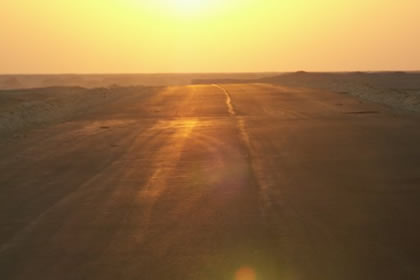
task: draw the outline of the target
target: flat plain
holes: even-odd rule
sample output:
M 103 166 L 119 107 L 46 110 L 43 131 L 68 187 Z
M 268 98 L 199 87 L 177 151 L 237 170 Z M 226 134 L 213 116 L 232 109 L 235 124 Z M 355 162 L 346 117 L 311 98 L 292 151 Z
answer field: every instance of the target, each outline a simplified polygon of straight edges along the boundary
M 57 98 L 54 94 L 66 89 L 33 89 L 26 93 L 8 93 L 9 105 L 2 107 L 4 125 L 0 150 L 0 279 L 211 279 L 260 280 L 298 279 L 420 279 L 420 148 L 420 116 L 415 113 L 400 112 L 381 104 L 368 102 L 353 96 L 328 90 L 286 86 L 269 81 L 259 82 L 95 89 L 76 88 L 78 98 Z M 28 103 L 43 100 L 42 114 L 35 110 L 33 114 L 44 116 L 34 123 L 20 115 L 28 105 L 27 95 L 39 94 Z M 85 94 L 90 94 L 89 103 L 83 102 Z M 56 112 L 68 107 L 66 115 Z

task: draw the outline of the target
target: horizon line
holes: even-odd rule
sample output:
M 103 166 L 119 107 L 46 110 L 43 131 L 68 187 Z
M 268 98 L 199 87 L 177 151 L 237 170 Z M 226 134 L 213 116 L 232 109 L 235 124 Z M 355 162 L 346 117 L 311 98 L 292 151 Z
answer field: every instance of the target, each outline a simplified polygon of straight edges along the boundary
M 420 68 L 416 70 L 393 69 L 383 70 L 321 70 L 312 70 L 301 70 L 279 71 L 235 71 L 230 72 L 226 71 L 222 71 L 218 72 L 214 71 L 204 72 L 64 72 L 58 73 L 51 72 L 29 73 L 0 73 L 0 76 L 34 76 L 36 75 L 43 76 L 78 75 L 192 75 L 215 74 L 268 74 L 291 73 L 305 72 L 308 73 L 348 73 L 363 72 L 367 73 L 394 72 L 420 72 Z

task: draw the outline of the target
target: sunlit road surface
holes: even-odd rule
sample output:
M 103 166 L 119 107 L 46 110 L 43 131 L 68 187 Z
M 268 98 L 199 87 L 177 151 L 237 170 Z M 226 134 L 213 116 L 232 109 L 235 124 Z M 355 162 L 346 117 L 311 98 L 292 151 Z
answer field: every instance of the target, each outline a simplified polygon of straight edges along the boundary
M 420 279 L 420 120 L 417 116 L 394 113 L 381 106 L 363 103 L 345 95 L 256 84 L 244 85 L 203 85 L 169 88 L 128 97 L 63 124 L 42 128 L 0 147 L 0 279 L 75 279 L 153 279 L 230 280 L 373 279 Z

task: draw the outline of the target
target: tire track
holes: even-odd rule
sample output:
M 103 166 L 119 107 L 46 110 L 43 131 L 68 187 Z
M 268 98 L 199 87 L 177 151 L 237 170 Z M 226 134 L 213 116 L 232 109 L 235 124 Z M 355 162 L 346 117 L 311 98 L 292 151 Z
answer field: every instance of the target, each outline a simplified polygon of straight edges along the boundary
M 232 103 L 232 99 L 230 93 L 224 88 L 216 84 L 212 85 L 224 92 L 224 93 L 226 97 L 226 106 L 227 104 L 228 112 L 231 114 L 229 115 L 235 116 L 237 115 Z
M 249 134 L 246 128 L 245 118 L 238 116 L 234 107 L 230 93 L 224 88 L 216 84 L 212 85 L 221 90 L 225 94 L 226 98 L 226 104 L 229 113 L 234 119 L 239 132 L 241 142 L 242 142 L 246 150 L 247 154 L 247 159 L 252 173 L 252 177 L 258 189 L 260 197 L 260 210 L 263 217 L 267 219 L 267 212 L 271 205 L 271 202 L 268 195 L 269 184 L 265 178 L 263 169 L 263 165 L 257 154 L 256 150 L 253 146 L 251 142 Z

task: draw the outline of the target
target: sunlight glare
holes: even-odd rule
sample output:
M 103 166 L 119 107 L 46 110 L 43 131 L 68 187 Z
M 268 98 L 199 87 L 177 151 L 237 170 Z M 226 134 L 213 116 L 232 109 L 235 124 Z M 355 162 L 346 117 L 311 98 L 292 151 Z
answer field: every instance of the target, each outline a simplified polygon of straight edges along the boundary
M 209 13 L 211 9 L 221 2 L 220 1 L 214 0 L 163 0 L 164 3 L 161 3 L 169 9 L 171 13 L 184 16 L 187 15 L 201 15 Z

